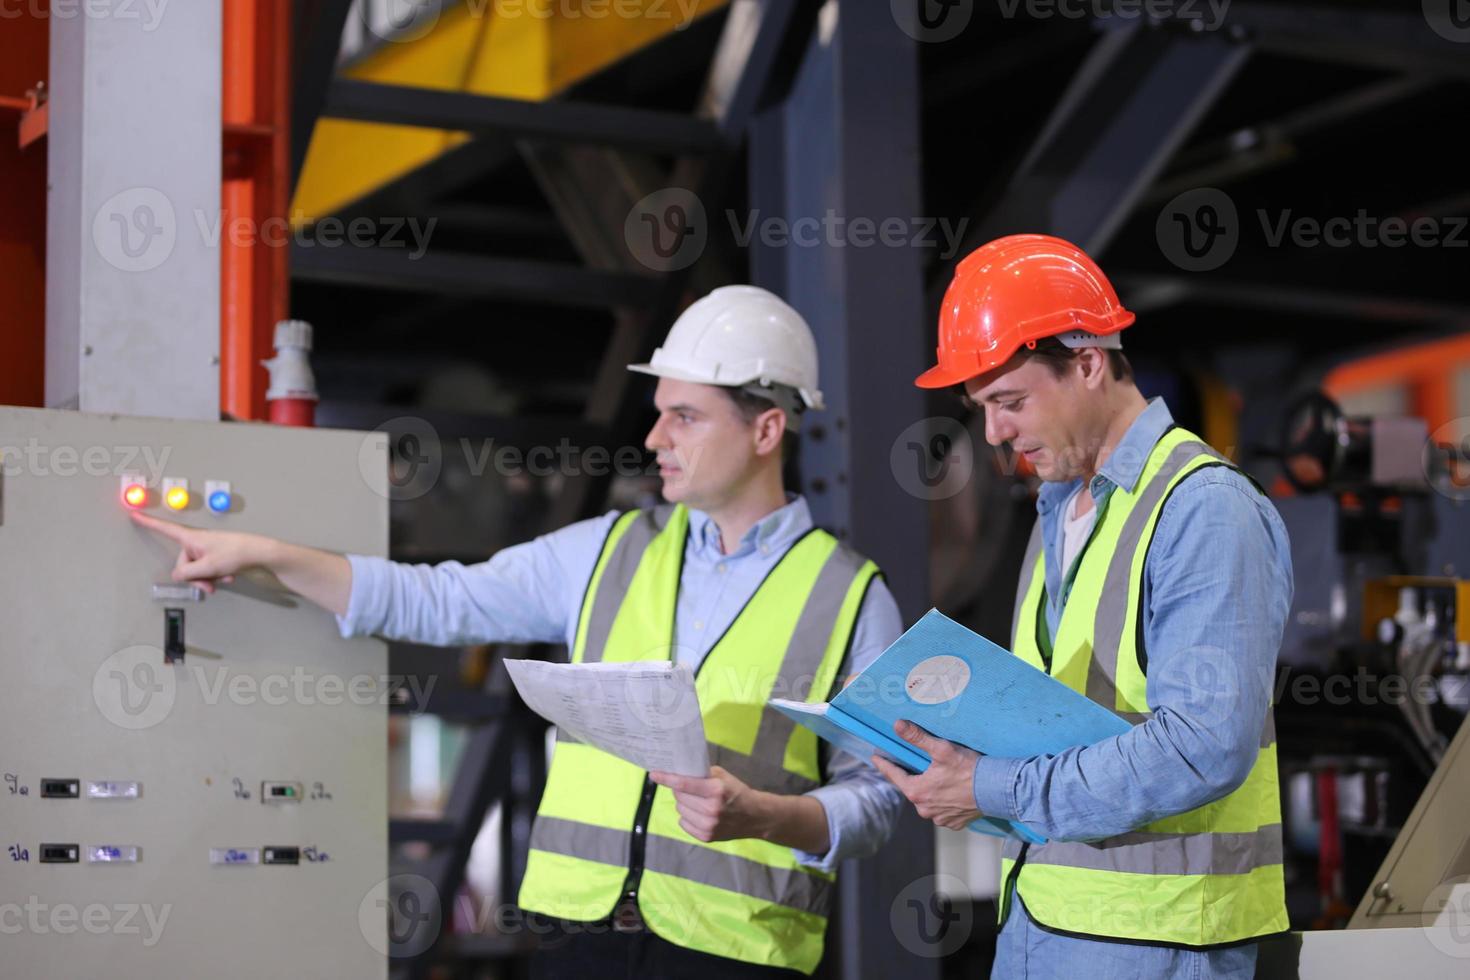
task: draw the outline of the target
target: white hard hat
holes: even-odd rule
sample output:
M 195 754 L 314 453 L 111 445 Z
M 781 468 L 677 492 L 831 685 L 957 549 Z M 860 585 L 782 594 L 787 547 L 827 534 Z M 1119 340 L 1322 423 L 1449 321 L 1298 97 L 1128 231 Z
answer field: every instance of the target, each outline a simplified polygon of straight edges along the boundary
M 796 391 L 807 408 L 825 408 L 818 384 L 817 350 L 810 328 L 798 312 L 773 293 L 755 286 L 721 286 L 689 306 L 673 324 L 662 346 L 655 351 L 649 363 L 629 365 L 629 370 L 684 381 L 732 387 L 784 385 Z

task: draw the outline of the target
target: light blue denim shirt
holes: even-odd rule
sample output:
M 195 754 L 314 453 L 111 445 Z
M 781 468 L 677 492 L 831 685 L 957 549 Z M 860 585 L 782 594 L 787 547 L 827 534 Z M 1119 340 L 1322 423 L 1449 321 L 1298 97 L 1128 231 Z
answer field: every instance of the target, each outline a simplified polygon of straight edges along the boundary
M 337 619 L 343 636 L 375 634 L 394 639 L 443 646 L 496 642 L 573 644 L 582 599 L 604 541 L 619 513 L 611 512 L 500 551 L 486 562 L 467 566 L 451 561 L 432 566 L 397 563 L 351 554 L 352 586 L 347 613 Z M 786 504 L 751 527 L 731 554 L 722 553 L 719 530 L 708 514 L 692 509 L 676 609 L 675 640 L 678 661 L 696 669 L 780 558 L 814 524 L 804 498 L 791 496 Z M 870 856 L 888 840 L 903 800 L 866 759 L 833 750 L 825 766 L 826 783 L 807 794 L 824 804 L 832 843 L 824 856 L 795 852 L 802 864 L 830 872 L 843 859 Z M 899 610 L 886 584 L 878 578 L 869 589 L 859 613 L 844 675 L 862 671 L 903 632 Z
M 1088 841 L 1127 832 L 1162 817 L 1191 810 L 1226 795 L 1246 778 L 1255 760 L 1269 702 L 1271 680 L 1294 587 L 1288 537 L 1276 508 L 1236 470 L 1213 466 L 1190 475 L 1172 492 L 1158 521 L 1144 569 L 1143 627 L 1151 717 L 1121 736 L 1054 755 L 1021 759 L 982 757 L 976 764 L 974 793 L 977 807 L 987 814 L 1024 821 L 1049 838 Z M 1011 954 L 1025 950 L 1027 975 L 1048 975 L 1048 967 L 1078 967 L 1077 955 L 1122 958 L 1119 976 L 1249 976 L 1255 947 L 1206 953 L 1071 939 L 1042 931 L 1022 919 L 1000 945 Z M 1132 493 L 1151 450 L 1174 422 L 1166 404 L 1155 398 L 1135 421 L 1088 487 L 1100 508 L 1117 486 Z M 1047 626 L 1054 637 L 1064 606 L 1065 569 L 1060 569 L 1062 505 L 1082 481 L 1044 484 L 1037 504 L 1044 542 Z

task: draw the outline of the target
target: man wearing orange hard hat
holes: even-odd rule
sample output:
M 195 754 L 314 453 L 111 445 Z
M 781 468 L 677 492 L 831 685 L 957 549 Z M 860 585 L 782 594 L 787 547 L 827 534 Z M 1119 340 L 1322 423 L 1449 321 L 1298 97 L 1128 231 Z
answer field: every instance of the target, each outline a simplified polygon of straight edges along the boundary
M 1044 480 L 1016 600 L 1011 647 L 1017 656 L 1133 723 L 1126 734 L 1057 754 L 1015 759 L 982 756 L 901 721 L 899 734 L 930 754 L 932 767 L 914 777 L 879 759 L 879 766 L 928 820 L 958 830 L 983 814 L 1026 822 L 1049 840 L 1040 846 L 1007 840 L 1002 855 L 1000 922 L 994 976 L 1251 977 L 1259 938 L 1287 930 L 1271 680 L 1293 588 L 1288 539 L 1276 509 L 1248 476 L 1174 421 L 1162 399 L 1144 400 L 1121 348 L 1121 332 L 1135 323 L 1100 268 L 1079 248 L 1054 236 L 1012 235 L 985 244 L 959 265 L 940 312 L 937 365 L 916 379 L 921 388 L 959 386 L 984 415 L 987 442 L 1012 444 Z

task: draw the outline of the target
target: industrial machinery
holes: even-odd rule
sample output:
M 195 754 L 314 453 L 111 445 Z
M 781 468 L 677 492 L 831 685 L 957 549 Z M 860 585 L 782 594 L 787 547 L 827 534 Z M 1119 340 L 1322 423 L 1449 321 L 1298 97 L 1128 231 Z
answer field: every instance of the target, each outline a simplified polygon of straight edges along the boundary
M 1446 751 L 1470 707 L 1470 582 L 1470 503 L 1442 478 L 1463 464 L 1456 448 L 1436 445 L 1418 418 L 1351 418 L 1326 396 L 1314 393 L 1288 412 L 1281 453 L 1283 472 L 1299 493 L 1276 500 L 1292 541 L 1296 594 L 1285 634 L 1274 692 L 1281 755 L 1289 907 L 1295 924 L 1330 930 L 1363 920 L 1352 908 L 1384 882 L 1380 864 L 1428 825 L 1411 814 L 1431 780 L 1445 780 L 1435 769 L 1453 765 Z M 1467 843 L 1464 818 L 1458 837 L 1423 842 L 1447 859 L 1445 880 L 1466 872 L 1452 860 Z M 1413 926 L 1426 925 L 1415 906 Z
M 0 408 L 0 549 L 7 558 L 0 566 L 0 687 L 10 699 L 0 719 L 0 926 L 4 975 L 136 978 L 222 976 L 383 977 L 387 970 L 386 649 L 379 640 L 342 640 L 329 615 L 291 595 L 274 578 L 243 574 L 212 596 L 170 577 L 178 546 L 132 523 L 130 509 L 192 525 L 271 534 L 340 551 L 387 554 L 387 461 L 385 435 Z

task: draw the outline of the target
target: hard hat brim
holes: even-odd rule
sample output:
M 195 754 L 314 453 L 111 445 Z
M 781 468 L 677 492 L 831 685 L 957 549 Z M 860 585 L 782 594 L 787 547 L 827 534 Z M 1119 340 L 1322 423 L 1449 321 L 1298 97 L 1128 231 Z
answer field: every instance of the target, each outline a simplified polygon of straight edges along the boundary
M 984 372 L 980 370 L 968 369 L 959 369 L 942 365 L 937 365 L 924 372 L 914 380 L 915 385 L 922 389 L 940 389 L 962 384 Z
M 653 376 L 694 383 L 718 386 L 718 383 L 707 377 L 703 377 L 691 372 L 665 366 L 656 366 L 650 363 L 639 363 L 626 366 L 629 371 Z

